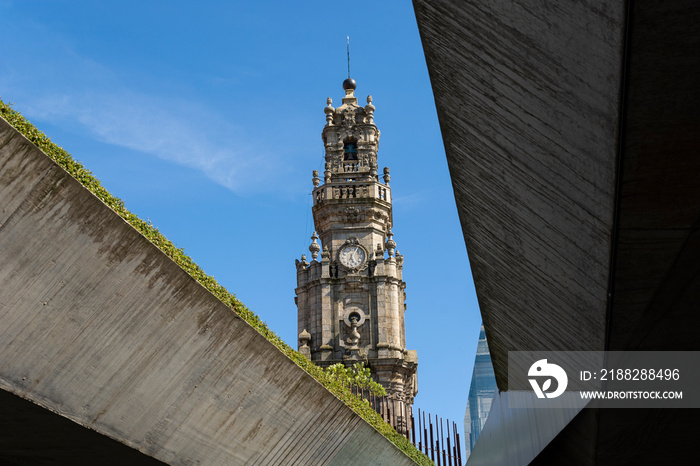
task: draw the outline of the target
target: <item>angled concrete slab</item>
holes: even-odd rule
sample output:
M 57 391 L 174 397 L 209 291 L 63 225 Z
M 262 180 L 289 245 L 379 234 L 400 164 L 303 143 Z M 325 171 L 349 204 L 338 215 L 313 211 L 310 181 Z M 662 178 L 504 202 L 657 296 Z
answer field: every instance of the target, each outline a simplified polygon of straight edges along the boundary
M 12 395 L 0 397 L 18 415 L 4 422 L 17 425 L 35 405 L 68 420 L 83 429 L 133 450 L 148 465 L 151 458 L 169 464 L 291 465 L 414 464 L 409 458 L 293 362 L 6 122 L 0 119 L 0 348 L 0 389 Z M 36 449 L 8 452 L 4 443 L 0 459 L 35 464 Z M 60 452 L 61 458 L 78 463 L 90 458 L 90 452 L 73 443 Z
M 613 2 L 478 0 L 468 2 L 413 0 L 431 80 L 456 199 L 499 390 L 507 391 L 508 351 L 527 350 L 698 351 L 700 293 L 700 130 L 700 52 L 700 9 L 694 0 Z M 522 424 L 503 417 L 494 427 L 501 431 L 498 439 L 509 442 L 508 455 L 488 456 L 494 449 L 476 447 L 470 464 L 550 465 L 693 464 L 698 453 L 689 435 L 700 420 L 696 409 L 584 409 L 559 431 L 540 427 L 540 436 L 512 436 L 508 426 L 528 424 L 526 410 L 520 410 Z

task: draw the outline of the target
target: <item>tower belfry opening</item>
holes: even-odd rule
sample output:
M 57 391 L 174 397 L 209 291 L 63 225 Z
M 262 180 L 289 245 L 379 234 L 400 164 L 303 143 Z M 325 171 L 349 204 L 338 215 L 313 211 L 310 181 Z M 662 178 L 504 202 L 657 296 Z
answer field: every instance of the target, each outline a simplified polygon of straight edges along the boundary
M 363 361 L 370 369 L 374 380 L 386 388 L 388 397 L 409 410 L 417 393 L 417 351 L 406 349 L 405 332 L 405 284 L 402 278 L 404 258 L 397 250 L 392 231 L 393 221 L 389 169 L 384 167 L 380 181 L 377 162 L 378 143 L 380 132 L 374 122 L 374 107 L 371 96 L 367 97 L 366 106 L 359 105 L 355 96 L 356 82 L 349 77 L 342 83 L 345 93 L 341 106 L 334 108 L 330 97 L 325 108 L 326 124 L 321 133 L 325 148 L 325 169 L 321 180 L 318 171 L 313 170 L 313 217 L 315 229 L 309 250 L 313 259 L 308 263 L 305 255 L 296 261 L 297 273 L 296 303 L 298 310 L 299 350 L 321 368 L 340 362 L 347 366 Z

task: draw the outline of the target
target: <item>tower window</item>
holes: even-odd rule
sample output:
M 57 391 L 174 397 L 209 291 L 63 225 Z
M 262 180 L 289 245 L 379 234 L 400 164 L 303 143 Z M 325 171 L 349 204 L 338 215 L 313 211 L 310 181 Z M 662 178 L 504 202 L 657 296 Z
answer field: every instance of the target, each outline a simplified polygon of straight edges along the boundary
M 355 143 L 353 142 L 349 142 L 344 144 L 344 160 L 347 161 L 356 161 L 357 159 L 357 147 Z

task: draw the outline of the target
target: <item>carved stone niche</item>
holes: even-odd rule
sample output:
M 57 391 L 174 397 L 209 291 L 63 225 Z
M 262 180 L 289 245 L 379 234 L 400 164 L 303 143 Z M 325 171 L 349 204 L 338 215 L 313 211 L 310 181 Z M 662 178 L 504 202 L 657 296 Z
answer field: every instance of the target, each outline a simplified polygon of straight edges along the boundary
M 344 333 L 346 337 L 345 342 L 346 351 L 357 351 L 361 342 L 361 337 L 359 329 L 366 321 L 366 315 L 362 309 L 356 306 L 350 306 L 343 312 L 343 320 L 346 326 L 348 327 Z
M 362 326 L 365 322 L 367 318 L 365 313 L 359 306 L 355 305 L 349 305 L 344 309 L 343 316 L 343 321 L 348 327 L 352 327 L 352 321 L 353 317 L 356 318 L 357 327 Z

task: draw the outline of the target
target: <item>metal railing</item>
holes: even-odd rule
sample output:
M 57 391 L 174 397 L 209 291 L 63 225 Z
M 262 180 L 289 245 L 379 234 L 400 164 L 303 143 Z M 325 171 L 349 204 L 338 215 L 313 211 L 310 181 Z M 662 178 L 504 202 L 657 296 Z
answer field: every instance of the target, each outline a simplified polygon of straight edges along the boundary
M 421 451 L 439 466 L 462 466 L 460 435 L 455 422 L 435 416 L 418 409 L 418 416 L 414 417 L 412 408 L 401 401 L 387 396 L 375 396 L 368 390 L 350 384 L 351 391 L 356 395 L 366 400 L 375 411 L 381 415 L 383 419 L 399 433 L 412 442 L 415 447 Z

